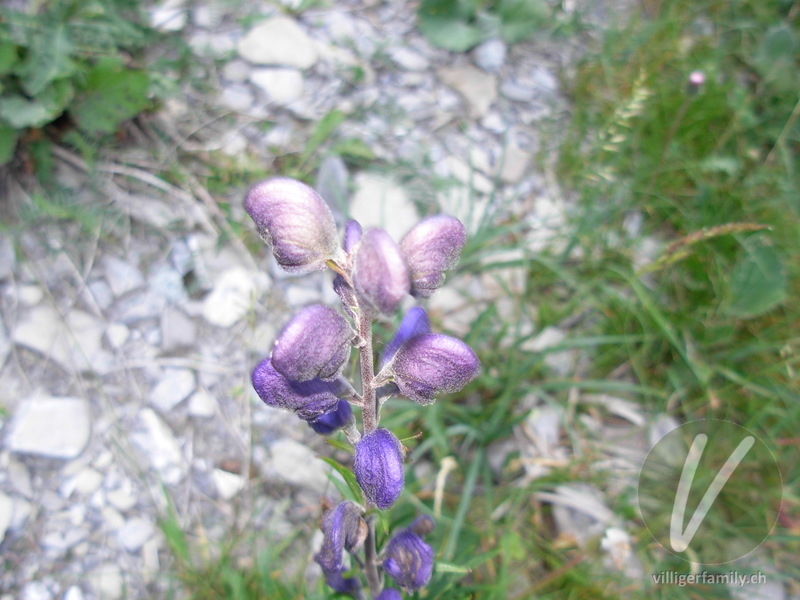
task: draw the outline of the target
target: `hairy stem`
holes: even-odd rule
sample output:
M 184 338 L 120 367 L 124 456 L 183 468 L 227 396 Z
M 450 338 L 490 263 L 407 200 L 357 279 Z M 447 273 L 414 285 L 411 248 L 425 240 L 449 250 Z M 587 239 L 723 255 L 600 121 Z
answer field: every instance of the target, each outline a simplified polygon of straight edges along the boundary
M 370 515 L 367 519 L 368 530 L 365 542 L 365 564 L 364 568 L 365 574 L 372 598 L 375 598 L 381 591 L 382 587 L 377 568 L 376 536 L 375 535 L 375 522 L 374 515 Z

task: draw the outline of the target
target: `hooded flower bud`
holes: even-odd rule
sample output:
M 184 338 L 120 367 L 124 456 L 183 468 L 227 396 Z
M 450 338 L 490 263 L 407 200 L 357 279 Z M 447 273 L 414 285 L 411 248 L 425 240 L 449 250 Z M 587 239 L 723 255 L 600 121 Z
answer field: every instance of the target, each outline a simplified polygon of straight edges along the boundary
M 411 294 L 416 297 L 429 298 L 437 288 L 441 286 L 445 279 L 445 272 L 455 266 L 466 241 L 466 232 L 462 223 L 456 218 L 445 215 L 435 215 L 422 220 L 409 231 L 399 243 L 408 265 L 411 281 Z
M 350 286 L 342 275 L 338 274 L 334 276 L 333 283 L 333 289 L 339 297 L 342 303 L 343 308 L 348 315 L 356 322 L 358 318 L 358 303 L 354 289 Z
M 354 251 L 361 240 L 363 233 L 361 225 L 356 221 L 351 219 L 346 222 L 345 229 L 345 233 L 343 243 L 343 247 L 346 253 L 350 254 Z
M 338 408 L 339 399 L 336 395 L 337 389 L 334 384 L 317 379 L 301 382 L 297 382 L 289 380 L 276 370 L 269 359 L 265 359 L 254 369 L 251 380 L 255 390 L 261 399 L 269 406 L 276 408 L 280 408 L 294 412 L 303 420 L 312 421 Z
M 355 335 L 346 319 L 333 309 L 322 305 L 313 305 L 303 309 L 286 325 L 276 341 L 272 356 L 272 363 L 275 369 L 289 379 L 295 381 L 305 381 L 315 378 L 330 380 L 338 378 L 346 361 L 350 354 L 350 343 Z
M 375 597 L 375 600 L 402 600 L 402 595 L 398 590 L 391 588 L 385 588 L 379 595 Z
M 414 520 L 409 527 L 409 530 L 421 537 L 430 534 L 435 528 L 435 522 L 431 516 L 423 515 Z
M 412 307 L 405 314 L 393 337 L 386 346 L 380 358 L 380 366 L 382 367 L 393 358 L 399 348 L 410 339 L 418 335 L 431 332 L 430 323 L 425 310 L 419 307 Z
M 409 529 L 405 529 L 390 539 L 384 551 L 385 558 L 382 564 L 385 572 L 391 576 L 398 585 L 405 589 L 413 591 L 425 586 L 430 580 L 433 569 L 433 551 L 431 547 Z
M 401 444 L 395 435 L 386 429 L 379 428 L 364 436 L 356 445 L 355 450 L 354 472 L 357 480 L 367 499 L 372 502 L 381 509 L 389 509 L 397 499 L 402 491 L 404 482 L 403 459 Z
M 311 188 L 302 182 L 287 177 L 276 177 L 259 183 L 249 191 L 245 201 L 245 209 L 256 224 L 257 231 L 264 241 L 271 245 L 273 253 L 278 263 L 288 272 L 303 273 L 325 269 L 326 261 L 335 259 L 341 255 L 337 231 L 332 213 L 326 202 Z
M 360 305 L 384 314 L 392 314 L 410 289 L 410 284 L 408 268 L 399 248 L 386 231 L 379 229 L 369 229 L 364 233 L 355 256 L 353 280 Z
M 354 552 L 363 544 L 367 534 L 367 525 L 361 516 L 364 509 L 352 501 L 344 501 L 324 515 L 321 527 L 324 535 L 323 543 L 319 553 L 313 557 L 323 570 L 327 584 L 339 593 L 351 593 L 361 587 L 357 578 L 345 578 L 341 575 L 345 572 L 343 551 Z
M 378 380 L 391 377 L 405 396 L 414 401 L 424 405 L 433 403 L 437 394 L 444 393 L 452 393 L 460 390 L 479 373 L 480 365 L 478 358 L 469 346 L 460 340 L 445 335 L 428 333 L 413 337 L 400 347 L 393 358 L 378 375 Z
M 328 435 L 352 421 L 354 417 L 350 404 L 345 400 L 339 400 L 337 408 L 330 412 L 322 415 L 313 420 L 309 421 L 309 424 L 316 433 L 323 435 Z

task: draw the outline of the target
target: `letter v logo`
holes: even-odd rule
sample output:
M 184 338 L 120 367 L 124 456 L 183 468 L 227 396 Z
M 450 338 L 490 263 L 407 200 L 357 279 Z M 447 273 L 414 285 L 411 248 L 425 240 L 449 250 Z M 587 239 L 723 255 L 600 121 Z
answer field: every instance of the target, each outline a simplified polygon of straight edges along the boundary
M 683 526 L 688 498 L 696 472 L 708 440 L 708 436 L 704 434 L 698 434 L 694 439 L 684 464 L 674 501 L 670 525 L 670 543 L 674 551 L 681 552 L 686 550 L 715 501 L 734 471 L 754 444 L 755 440 L 754 436 L 747 436 L 741 441 L 728 458 L 704 494 L 684 531 Z

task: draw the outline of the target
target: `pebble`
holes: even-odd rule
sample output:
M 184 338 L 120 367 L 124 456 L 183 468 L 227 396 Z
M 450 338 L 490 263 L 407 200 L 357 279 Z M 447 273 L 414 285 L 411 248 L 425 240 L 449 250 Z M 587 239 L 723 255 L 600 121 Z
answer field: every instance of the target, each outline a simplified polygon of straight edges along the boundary
M 10 236 L 4 236 L 0 241 L 0 280 L 5 280 L 12 274 L 16 266 L 16 257 Z
M 28 582 L 22 589 L 21 600 L 52 600 L 53 597 L 48 588 L 47 585 L 42 582 Z
M 476 65 L 483 70 L 489 73 L 497 73 L 504 66 L 506 55 L 506 45 L 502 40 L 496 39 L 490 39 L 477 46 L 472 52 L 473 59 Z
M 172 430 L 158 416 L 152 409 L 143 409 L 139 415 L 139 420 L 142 426 L 142 430 L 133 433 L 131 437 L 135 444 L 144 452 L 153 468 L 167 485 L 175 485 L 183 479 L 186 469 L 186 464 L 179 445 Z
M 7 468 L 7 473 L 9 481 L 14 490 L 21 495 L 29 499 L 33 497 L 33 490 L 30 472 L 27 467 L 23 462 L 10 458 Z
M 193 392 L 196 384 L 195 375 L 193 371 L 189 369 L 179 368 L 173 368 L 169 369 L 165 369 L 162 378 L 151 391 L 149 400 L 151 404 L 164 413 L 168 413 Z
M 223 106 L 234 112 L 245 112 L 253 105 L 254 97 L 249 87 L 242 85 L 229 85 L 224 88 L 217 101 Z
M 6 446 L 13 452 L 36 455 L 60 459 L 71 459 L 80 455 L 88 443 L 91 432 L 91 421 L 89 405 L 85 400 L 77 398 L 60 397 L 34 396 L 23 401 L 17 410 L 12 422 L 11 431 L 6 439 Z
M 136 517 L 127 520 L 123 526 L 117 531 L 117 540 L 122 547 L 127 551 L 131 553 L 137 552 L 155 533 L 155 528 L 151 520 L 143 517 Z
M 244 60 L 232 60 L 225 65 L 222 70 L 223 77 L 225 77 L 228 81 L 238 83 L 244 83 L 250 78 L 251 68 Z
M 236 496 L 244 487 L 245 483 L 245 478 L 239 474 L 233 473 L 220 469 L 213 469 L 211 476 L 220 498 L 224 500 L 229 500 Z
M 445 67 L 439 70 L 438 74 L 443 83 L 452 88 L 462 96 L 466 102 L 470 116 L 474 118 L 480 118 L 486 114 L 489 108 L 497 98 L 497 78 L 493 75 L 485 73 L 470 65 L 453 67 Z
M 215 286 L 205 299 L 203 306 L 203 317 L 214 326 L 227 328 L 232 326 L 247 314 L 252 308 L 259 295 L 268 288 L 268 280 L 265 274 L 251 271 L 241 267 L 235 267 L 225 271 L 219 277 Z
M 404 46 L 390 48 L 388 51 L 389 56 L 393 62 L 403 69 L 410 71 L 425 71 L 429 66 L 429 61 L 422 55 Z
M 271 460 L 265 469 L 267 476 L 271 476 L 290 484 L 322 493 L 329 485 L 326 473 L 330 469 L 323 461 L 318 458 L 312 450 L 305 445 L 290 439 L 282 439 L 273 443 L 270 447 Z
M 4 325 L 2 321 L 0 321 L 0 368 L 3 366 L 10 352 L 11 347 L 11 343 L 9 339 Z
M 189 415 L 200 418 L 210 418 L 216 415 L 218 405 L 216 400 L 206 389 L 200 389 L 193 394 L 189 399 L 188 407 Z
M 118 600 L 123 597 L 124 589 L 124 580 L 120 569 L 115 563 L 106 563 L 96 568 L 88 574 L 88 581 L 98 596 L 104 600 Z
M 349 213 L 354 215 L 364 228 L 371 227 L 384 227 L 395 241 L 399 242 L 404 234 L 418 222 L 419 216 L 416 208 L 410 199 L 405 189 L 393 178 L 383 175 L 362 171 L 355 177 L 354 184 L 355 192 L 352 198 Z
M 116 489 L 111 490 L 106 493 L 106 498 L 111 505 L 120 511 L 125 512 L 129 510 L 135 506 L 138 500 L 129 481 L 127 485 L 123 485 Z
M 191 347 L 196 343 L 197 337 L 197 327 L 194 321 L 186 316 L 182 311 L 176 308 L 169 307 L 164 312 L 161 318 L 161 344 L 162 348 L 165 352 L 170 353 L 178 349 Z
M 275 17 L 258 24 L 243 37 L 238 44 L 238 51 L 241 57 L 254 64 L 293 67 L 303 70 L 311 67 L 319 60 L 315 43 L 293 19 L 285 17 Z
M 186 26 L 187 20 L 187 11 L 184 5 L 184 0 L 166 0 L 166 1 L 150 10 L 150 22 L 152 27 L 164 32 L 176 32 L 181 30 Z
M 74 586 L 69 587 L 64 595 L 63 600 L 84 600 L 83 592 L 81 590 L 77 585 L 72 585 Z
M 253 84 L 266 93 L 270 101 L 279 106 L 286 106 L 297 100 L 304 94 L 304 84 L 301 72 L 297 69 L 279 68 L 263 68 L 253 70 L 250 75 L 250 80 Z
M 2 543 L 7 532 L 11 524 L 14 512 L 14 500 L 0 491 L 0 544 Z
M 130 331 L 128 327 L 121 323 L 111 323 L 106 330 L 106 338 L 109 344 L 113 349 L 117 350 L 123 347 L 130 337 Z
M 105 272 L 105 278 L 113 294 L 118 297 L 143 286 L 145 282 L 144 276 L 135 265 L 121 259 L 108 255 L 103 257 L 103 264 Z

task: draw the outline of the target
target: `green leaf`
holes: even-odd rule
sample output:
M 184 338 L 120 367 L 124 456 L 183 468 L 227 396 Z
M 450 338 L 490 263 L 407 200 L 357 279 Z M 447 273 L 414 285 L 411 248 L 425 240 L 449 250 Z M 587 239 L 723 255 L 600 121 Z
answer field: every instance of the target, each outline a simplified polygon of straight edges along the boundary
M 476 6 L 470 2 L 455 0 L 423 0 L 418 9 L 419 29 L 433 45 L 456 52 L 464 52 L 481 42 L 484 38 L 484 33 L 474 22 L 476 15 Z
M 471 568 L 440 561 L 435 561 L 435 568 L 437 573 L 446 573 L 467 574 L 471 572 Z
M 331 466 L 334 470 L 340 474 L 346 483 L 352 495 L 352 499 L 360 504 L 364 504 L 363 494 L 353 472 L 339 464 L 338 462 L 333 459 L 326 457 L 321 457 L 324 462 Z
M 4 75 L 10 72 L 18 60 L 18 53 L 16 45 L 8 40 L 0 40 L 0 75 Z
M 70 76 L 75 72 L 76 66 L 70 58 L 72 47 L 64 26 L 60 25 L 42 30 L 33 35 L 28 46 L 26 58 L 15 71 L 21 82 L 23 88 L 28 95 L 35 97 L 45 89 L 47 85 L 55 80 Z
M 332 447 L 349 453 L 354 455 L 354 449 L 349 443 L 337 438 L 326 438 L 326 443 Z
M 13 128 L 6 125 L 0 124 L 0 165 L 4 165 L 13 158 L 18 136 L 17 131 Z
M 2 119 L 15 129 L 20 130 L 30 127 L 38 127 L 43 125 L 50 121 L 54 116 L 47 106 L 41 102 L 34 100 L 29 100 L 20 95 L 9 95 L 0 98 L 0 119 Z
M 518 42 L 527 38 L 543 25 L 549 17 L 550 12 L 548 6 L 541 0 L 500 0 L 497 6 L 497 13 L 501 21 L 501 30 L 504 40 L 510 43 Z
M 779 255 L 772 246 L 768 245 L 761 236 L 755 236 L 745 240 L 743 244 L 743 254 L 731 272 L 728 313 L 733 316 L 747 318 L 759 316 L 785 300 L 787 296 L 787 278 L 784 266 Z
M 124 68 L 118 60 L 107 59 L 99 62 L 87 73 L 85 90 L 75 101 L 70 110 L 79 127 L 87 133 L 114 133 L 122 122 L 133 117 L 146 108 L 149 102 L 148 95 L 149 78 L 146 72 Z
M 370 162 L 376 159 L 376 155 L 362 140 L 355 138 L 348 138 L 336 143 L 332 148 L 332 153 L 339 155 L 352 162 Z

